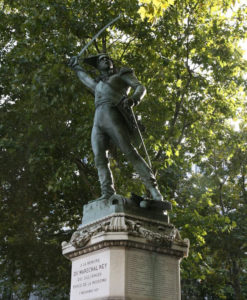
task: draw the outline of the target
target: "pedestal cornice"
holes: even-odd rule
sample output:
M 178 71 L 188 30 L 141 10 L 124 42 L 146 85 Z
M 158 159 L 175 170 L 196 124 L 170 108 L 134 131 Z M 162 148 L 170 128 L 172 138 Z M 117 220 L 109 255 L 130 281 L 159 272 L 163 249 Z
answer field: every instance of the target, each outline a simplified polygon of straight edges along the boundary
M 155 251 L 159 253 L 171 254 L 177 257 L 188 257 L 189 239 L 182 239 L 177 229 L 171 224 L 159 221 L 152 220 L 123 213 L 114 213 L 109 216 L 85 225 L 81 225 L 77 231 L 73 234 L 69 243 L 63 242 L 63 253 L 67 258 L 71 258 L 80 255 L 101 249 L 107 247 L 122 246 L 148 250 L 149 251 Z

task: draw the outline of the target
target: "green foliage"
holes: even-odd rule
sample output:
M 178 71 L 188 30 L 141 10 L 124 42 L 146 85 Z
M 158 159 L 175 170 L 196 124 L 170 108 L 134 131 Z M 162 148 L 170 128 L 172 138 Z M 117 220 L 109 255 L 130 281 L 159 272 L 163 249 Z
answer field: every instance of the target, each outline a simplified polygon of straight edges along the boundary
M 147 88 L 148 94 L 136 110 L 147 129 L 144 135 L 146 143 L 161 189 L 167 200 L 172 201 L 174 208 L 171 214 L 171 220 L 191 242 L 190 256 L 182 262 L 182 281 L 183 299 L 243 299 L 247 297 L 246 282 L 246 159 L 246 82 L 244 77 L 247 64 L 238 45 L 246 36 L 246 5 L 229 12 L 234 1 L 185 1 L 161 1 L 170 5 L 166 10 L 158 9 L 149 18 L 157 19 L 153 24 L 139 16 L 139 2 L 127 0 L 103 1 L 88 0 L 24 1 L 1 0 L 0 75 L 1 106 L 0 111 L 0 159 L 1 169 L 0 212 L 0 247 L 1 255 L 0 271 L 3 279 L 0 283 L 0 293 L 14 292 L 21 299 L 26 299 L 31 291 L 46 292 L 47 299 L 68 299 L 70 266 L 61 254 L 61 242 L 70 238 L 72 232 L 80 223 L 83 204 L 100 195 L 90 142 L 90 135 L 94 109 L 93 98 L 67 66 L 68 57 L 76 55 L 90 38 L 101 28 L 121 12 L 123 17 L 90 48 L 90 53 L 108 51 L 117 64 L 128 65 L 134 69 L 138 78 Z M 118 192 L 127 195 L 132 191 L 143 195 L 145 189 L 118 151 L 110 158 Z M 239 132 L 233 130 L 229 121 L 242 119 Z M 140 1 L 152 5 L 158 1 Z M 195 165 L 199 172 L 193 172 Z

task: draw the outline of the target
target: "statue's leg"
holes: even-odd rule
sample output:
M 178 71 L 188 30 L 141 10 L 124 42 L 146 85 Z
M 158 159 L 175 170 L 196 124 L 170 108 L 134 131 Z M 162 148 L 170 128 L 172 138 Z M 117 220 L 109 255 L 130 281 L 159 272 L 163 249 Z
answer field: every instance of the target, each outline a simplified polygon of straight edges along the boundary
M 98 172 L 99 182 L 100 180 L 101 193 L 101 197 L 96 200 L 98 200 L 109 199 L 115 192 L 113 181 L 112 173 L 111 172 L 108 157 L 108 145 L 109 137 L 101 131 L 99 127 L 95 126 L 93 128 L 91 137 L 92 147 L 94 153 L 95 163 Z
M 108 120 L 108 124 L 107 133 L 115 143 L 125 155 L 127 159 L 131 162 L 135 170 L 140 176 L 147 189 L 149 190 L 154 200 L 162 201 L 163 197 L 159 191 L 155 177 L 152 171 L 145 161 L 140 155 L 131 143 L 127 128 L 123 122 L 119 121 L 120 119 L 116 117 L 116 114 L 119 114 L 119 112 L 112 111 L 110 120 Z
M 142 180 L 146 187 L 150 192 L 154 200 L 162 201 L 163 197 L 159 191 L 156 179 L 152 171 L 144 160 L 133 146 L 132 145 L 133 148 L 128 152 L 124 152 L 124 149 L 123 152 L 125 153 L 126 157 L 132 164 L 137 173 L 139 174 Z

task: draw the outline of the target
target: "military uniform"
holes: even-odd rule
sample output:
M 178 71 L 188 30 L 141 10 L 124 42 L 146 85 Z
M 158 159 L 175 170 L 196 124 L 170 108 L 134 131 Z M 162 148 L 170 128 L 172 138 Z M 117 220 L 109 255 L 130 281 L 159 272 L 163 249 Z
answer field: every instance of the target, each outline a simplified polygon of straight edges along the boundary
M 128 161 L 132 163 L 135 170 L 140 176 L 143 182 L 150 192 L 155 201 L 163 199 L 157 187 L 155 178 L 150 168 L 134 147 L 130 136 L 130 132 L 125 120 L 117 107 L 121 100 L 127 96 L 131 87 L 135 91 L 131 97 L 136 105 L 142 99 L 146 92 L 145 87 L 141 85 L 135 76 L 133 70 L 128 68 L 122 68 L 116 72 L 109 72 L 108 76 L 101 76 L 98 81 L 92 79 L 79 65 L 73 66 L 80 80 L 90 89 L 94 92 L 95 98 L 95 107 L 96 107 L 91 138 L 93 153 L 94 151 L 95 162 L 98 172 L 102 195 L 100 199 L 107 199 L 115 192 L 112 175 L 110 170 L 108 156 L 109 142 L 111 139 L 118 148 L 124 153 Z

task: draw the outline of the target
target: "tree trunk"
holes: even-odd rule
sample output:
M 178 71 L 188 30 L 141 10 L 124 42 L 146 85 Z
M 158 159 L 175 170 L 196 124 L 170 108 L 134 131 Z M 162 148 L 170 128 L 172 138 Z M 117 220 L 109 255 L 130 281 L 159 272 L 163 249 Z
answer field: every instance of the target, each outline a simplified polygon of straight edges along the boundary
M 240 279 L 239 281 L 240 272 L 240 268 L 238 263 L 236 259 L 234 258 L 232 258 L 231 276 L 232 286 L 234 290 L 235 296 L 235 298 L 233 299 L 240 300 L 244 300 L 241 290 Z

